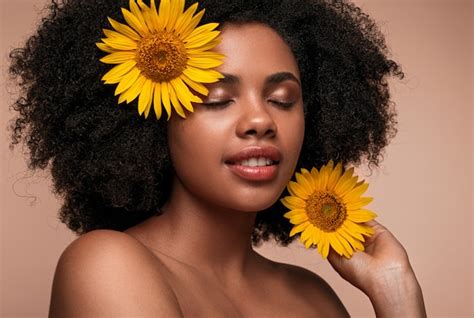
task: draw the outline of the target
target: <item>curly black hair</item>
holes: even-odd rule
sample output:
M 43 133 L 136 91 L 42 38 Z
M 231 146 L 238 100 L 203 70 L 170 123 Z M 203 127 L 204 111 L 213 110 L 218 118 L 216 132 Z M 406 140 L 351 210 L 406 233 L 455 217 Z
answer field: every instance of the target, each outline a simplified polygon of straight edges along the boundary
M 11 64 L 9 69 L 12 79 L 16 79 L 20 88 L 20 95 L 12 107 L 19 114 L 11 122 L 11 148 L 22 141 L 28 146 L 28 167 L 33 170 L 51 168 L 55 193 L 65 200 L 58 217 L 73 231 L 79 235 L 95 229 L 105 228 L 122 231 L 158 213 L 160 207 L 167 201 L 173 173 L 166 140 L 166 121 L 149 119 L 138 116 L 136 106 L 118 105 L 111 86 L 102 84 L 101 79 L 109 67 L 98 60 L 105 55 L 94 45 L 103 37 L 102 28 L 109 28 L 107 16 L 123 22 L 119 7 L 128 7 L 128 0 L 52 0 L 35 34 L 29 38 L 24 46 L 13 50 L 10 54 Z M 330 159 L 358 166 L 364 158 L 372 165 L 378 166 L 382 151 L 397 131 L 396 113 L 389 94 L 388 77 L 395 76 L 402 79 L 404 75 L 399 64 L 387 57 L 389 53 L 383 36 L 374 21 L 354 4 L 340 0 L 225 0 L 199 0 L 200 6 L 207 9 L 202 22 L 237 23 L 257 22 L 266 24 L 278 32 L 291 48 L 300 69 L 305 110 L 305 136 L 298 167 L 320 166 Z M 256 246 L 272 237 L 282 246 L 287 246 L 296 237 L 288 237 L 292 225 L 282 216 L 284 208 L 278 200 L 273 206 L 257 214 L 251 242 Z

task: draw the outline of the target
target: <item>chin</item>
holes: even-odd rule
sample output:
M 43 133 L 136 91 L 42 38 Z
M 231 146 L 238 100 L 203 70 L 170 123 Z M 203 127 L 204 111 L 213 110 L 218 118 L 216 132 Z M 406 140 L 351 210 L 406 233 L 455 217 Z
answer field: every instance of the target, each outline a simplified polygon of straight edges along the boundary
M 266 193 L 258 193 L 258 191 L 254 191 L 251 195 L 247 195 L 233 196 L 232 200 L 227 200 L 227 206 L 235 210 L 246 212 L 258 212 L 266 209 L 272 206 L 279 198 L 279 193 L 276 196 L 275 193 L 270 194 Z M 229 203 L 233 203 L 232 206 L 229 206 Z

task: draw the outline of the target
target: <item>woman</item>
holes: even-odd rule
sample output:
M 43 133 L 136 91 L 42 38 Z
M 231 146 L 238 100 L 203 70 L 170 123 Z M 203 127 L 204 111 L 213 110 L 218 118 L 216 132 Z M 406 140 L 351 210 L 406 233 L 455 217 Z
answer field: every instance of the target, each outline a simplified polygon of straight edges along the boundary
M 392 74 L 403 76 L 397 64 L 386 57 L 384 41 L 371 20 L 354 6 L 344 2 L 311 1 L 200 1 L 206 12 L 203 21 L 220 22 L 221 40 L 214 50 L 226 58 L 216 69 L 223 77 L 206 85 L 207 94 L 200 94 L 200 102 L 193 102 L 194 112 L 182 113 L 174 102 L 176 114 L 168 112 L 169 121 L 138 117 L 136 102 L 118 107 L 110 87 L 99 83 L 106 67 L 98 61 L 103 55 L 94 45 L 100 38 L 108 16 L 120 21 L 120 9 L 128 2 L 112 0 L 89 0 L 52 4 L 50 14 L 24 48 L 13 51 L 11 72 L 22 79 L 23 94 L 14 106 L 20 113 L 13 127 L 13 143 L 25 138 L 31 150 L 31 168 L 51 166 L 56 192 L 65 198 L 60 219 L 81 236 L 63 252 L 56 270 L 50 308 L 50 317 L 86 316 L 243 317 L 346 317 L 348 313 L 335 293 L 321 277 L 302 268 L 269 260 L 254 251 L 251 247 L 271 237 L 283 246 L 291 243 L 290 225 L 282 216 L 284 210 L 278 200 L 297 167 L 319 165 L 330 159 L 357 164 L 364 155 L 374 164 L 394 130 L 394 112 L 390 108 L 386 77 Z M 339 274 L 369 297 L 378 316 L 397 317 L 424 317 L 425 313 L 421 291 L 404 249 L 391 233 L 376 221 L 371 221 L 375 234 L 365 241 L 365 252 L 356 252 L 349 261 L 331 250 L 328 259 Z M 265 162 L 252 163 L 268 168 L 248 168 L 251 158 L 265 158 Z

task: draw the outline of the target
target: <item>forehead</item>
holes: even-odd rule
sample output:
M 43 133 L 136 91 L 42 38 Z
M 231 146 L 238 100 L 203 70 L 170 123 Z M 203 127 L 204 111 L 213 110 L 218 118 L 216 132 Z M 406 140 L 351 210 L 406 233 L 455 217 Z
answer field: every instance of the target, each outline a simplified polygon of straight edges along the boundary
M 238 24 L 228 23 L 223 26 L 221 36 L 221 43 L 216 47 L 216 51 L 220 52 L 226 56 L 222 65 L 216 69 L 222 72 L 235 74 L 244 78 L 247 76 L 266 76 L 269 74 L 280 72 L 291 72 L 299 79 L 300 75 L 297 63 L 290 48 L 277 32 L 265 24 L 255 23 Z

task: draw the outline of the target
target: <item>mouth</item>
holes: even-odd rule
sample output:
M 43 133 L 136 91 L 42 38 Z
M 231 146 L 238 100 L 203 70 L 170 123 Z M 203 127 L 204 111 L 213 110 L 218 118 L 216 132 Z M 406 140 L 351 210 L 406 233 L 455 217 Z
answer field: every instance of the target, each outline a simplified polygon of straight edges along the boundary
M 252 181 L 268 181 L 274 179 L 277 175 L 279 162 L 280 164 L 281 156 L 280 151 L 274 147 L 260 147 L 254 146 L 245 148 L 231 156 L 225 162 L 226 165 L 230 170 L 234 174 L 240 178 Z
M 235 165 L 247 167 L 262 167 L 275 165 L 279 164 L 279 161 L 275 161 L 269 158 L 263 157 L 251 157 L 251 158 L 238 161 L 233 161 L 229 160 L 225 162 L 226 164 L 231 165 Z

